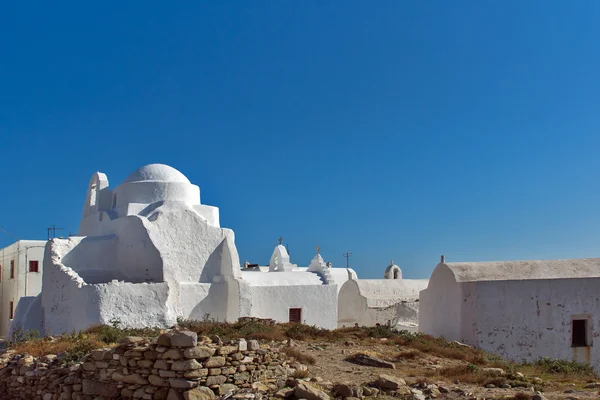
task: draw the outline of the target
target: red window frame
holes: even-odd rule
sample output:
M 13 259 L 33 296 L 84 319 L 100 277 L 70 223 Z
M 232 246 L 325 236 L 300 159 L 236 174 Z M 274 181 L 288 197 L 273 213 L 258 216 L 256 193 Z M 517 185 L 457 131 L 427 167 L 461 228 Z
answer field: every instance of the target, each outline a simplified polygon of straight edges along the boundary
M 29 272 L 39 272 L 39 261 L 35 260 L 30 260 L 29 263 Z
M 302 321 L 302 309 L 300 308 L 290 308 L 289 311 L 289 322 L 301 323 Z

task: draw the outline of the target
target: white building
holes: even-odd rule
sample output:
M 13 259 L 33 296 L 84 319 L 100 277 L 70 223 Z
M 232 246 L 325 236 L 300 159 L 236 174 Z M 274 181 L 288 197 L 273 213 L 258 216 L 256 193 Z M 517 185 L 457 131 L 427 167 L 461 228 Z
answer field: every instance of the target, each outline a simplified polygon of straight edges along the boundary
M 32 299 L 41 292 L 42 280 L 42 266 L 44 250 L 46 241 L 38 240 L 20 240 L 0 250 L 0 336 L 5 336 L 9 333 L 10 326 L 17 308 L 26 307 Z
M 559 260 L 458 263 L 446 263 L 443 258 L 432 273 L 428 288 L 420 292 L 420 330 L 429 334 L 463 342 L 517 361 L 538 359 L 545 357 L 588 362 L 600 372 L 600 343 L 593 343 L 599 341 L 600 331 L 600 258 Z
M 338 327 L 347 327 L 356 325 L 363 326 L 388 325 L 396 326 L 401 330 L 418 331 L 419 311 L 419 292 L 427 287 L 428 279 L 402 279 L 402 270 L 391 261 L 384 274 L 384 279 L 350 279 L 340 287 L 338 302 Z
M 124 325 L 133 327 L 174 325 L 177 318 L 201 319 L 208 315 L 219 320 L 233 321 L 245 316 L 272 318 L 278 321 L 298 321 L 326 328 L 335 328 L 337 324 L 337 291 L 350 275 L 346 269 L 332 268 L 318 253 L 306 269 L 290 263 L 288 252 L 280 245 L 276 247 L 268 267 L 241 270 L 232 230 L 220 227 L 218 208 L 201 204 L 199 187 L 192 184 L 182 173 L 166 165 L 150 164 L 137 170 L 112 190 L 105 174 L 98 172 L 93 175 L 89 184 L 78 235 L 67 239 L 54 239 L 46 246 L 42 292 L 28 307 L 17 313 L 12 328 L 37 329 L 47 334 L 68 332 L 119 319 Z

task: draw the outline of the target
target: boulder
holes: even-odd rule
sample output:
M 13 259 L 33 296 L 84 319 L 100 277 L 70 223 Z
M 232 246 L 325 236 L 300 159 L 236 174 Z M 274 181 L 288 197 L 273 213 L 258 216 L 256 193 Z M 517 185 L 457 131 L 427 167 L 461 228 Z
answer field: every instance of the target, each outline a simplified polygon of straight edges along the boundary
M 407 386 L 405 381 L 401 378 L 393 376 L 387 375 L 380 375 L 378 380 L 378 384 L 381 388 L 386 389 L 396 390 Z
M 294 392 L 295 396 L 299 399 L 314 400 L 330 400 L 330 396 L 325 392 L 310 385 L 304 382 L 299 382 Z
M 373 356 L 368 355 L 360 353 L 351 356 L 346 360 L 362 365 L 363 365 L 381 368 L 395 369 L 395 365 L 392 363 Z
M 171 338 L 171 346 L 184 348 L 193 347 L 197 345 L 197 333 L 190 331 L 183 331 L 177 332 L 172 333 Z
M 210 400 L 215 398 L 214 392 L 210 389 L 206 387 L 198 387 L 183 393 L 183 400 Z

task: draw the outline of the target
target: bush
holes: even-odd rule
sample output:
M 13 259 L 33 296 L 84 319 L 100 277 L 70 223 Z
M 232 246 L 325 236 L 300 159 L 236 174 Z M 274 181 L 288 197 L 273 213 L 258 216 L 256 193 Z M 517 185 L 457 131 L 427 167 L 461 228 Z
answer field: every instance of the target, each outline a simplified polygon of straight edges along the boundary
M 532 363 L 522 363 L 521 366 L 533 366 L 539 368 L 544 372 L 551 374 L 563 374 L 596 377 L 593 367 L 590 364 L 573 361 L 546 358 L 542 358 Z

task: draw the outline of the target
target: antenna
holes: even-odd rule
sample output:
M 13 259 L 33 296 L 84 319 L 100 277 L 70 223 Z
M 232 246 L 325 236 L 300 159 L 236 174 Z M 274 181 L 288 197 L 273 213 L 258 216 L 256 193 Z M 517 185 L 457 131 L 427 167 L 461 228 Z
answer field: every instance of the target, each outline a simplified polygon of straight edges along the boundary
M 348 270 L 349 266 L 349 259 L 352 255 L 352 253 L 348 252 L 346 253 L 343 254 L 343 255 L 346 259 L 346 267 Z
M 52 233 L 52 238 L 56 238 L 56 230 L 62 230 L 66 228 L 58 228 L 53 224 L 51 227 L 47 228 L 48 234 L 48 240 L 50 240 L 51 236 L 51 231 Z

